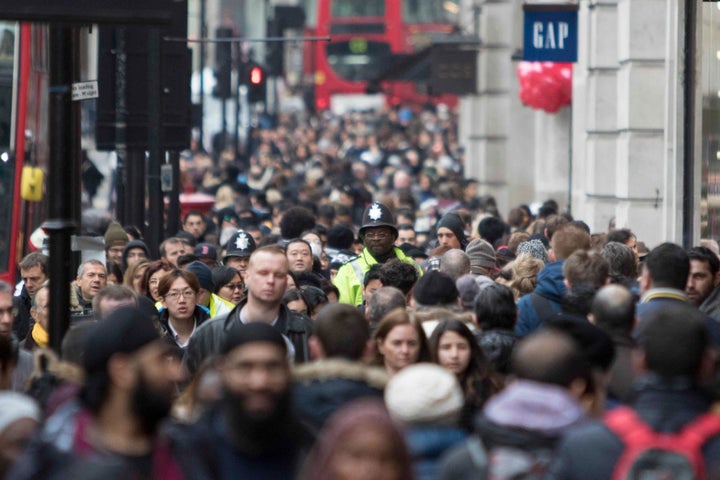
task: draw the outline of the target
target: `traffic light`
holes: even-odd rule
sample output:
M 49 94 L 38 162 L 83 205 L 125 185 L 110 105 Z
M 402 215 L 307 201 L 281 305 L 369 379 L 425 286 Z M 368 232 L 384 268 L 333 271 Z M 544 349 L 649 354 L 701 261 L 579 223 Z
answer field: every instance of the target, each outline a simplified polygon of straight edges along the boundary
M 245 84 L 248 90 L 248 103 L 252 104 L 257 103 L 264 103 L 266 100 L 266 72 L 263 67 L 255 63 L 249 63 L 246 67 L 246 75 Z
M 220 42 L 215 44 L 215 65 L 214 74 L 216 78 L 216 84 L 212 92 L 214 97 L 224 99 L 232 98 L 231 78 L 232 66 L 232 44 L 229 42 Z M 219 28 L 215 30 L 217 39 L 233 37 L 233 30 L 230 28 Z

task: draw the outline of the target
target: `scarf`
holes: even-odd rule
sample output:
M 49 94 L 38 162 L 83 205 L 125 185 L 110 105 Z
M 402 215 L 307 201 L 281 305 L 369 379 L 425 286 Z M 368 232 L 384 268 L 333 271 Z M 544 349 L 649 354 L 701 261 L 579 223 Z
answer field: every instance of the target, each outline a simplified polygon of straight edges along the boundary
M 46 348 L 49 342 L 49 334 L 40 324 L 36 322 L 31 333 L 33 340 L 37 343 L 40 348 Z

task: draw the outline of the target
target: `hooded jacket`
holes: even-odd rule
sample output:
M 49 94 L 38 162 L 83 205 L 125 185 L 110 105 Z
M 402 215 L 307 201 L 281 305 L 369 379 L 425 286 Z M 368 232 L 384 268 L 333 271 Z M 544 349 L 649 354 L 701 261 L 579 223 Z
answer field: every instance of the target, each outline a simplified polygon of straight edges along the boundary
M 533 294 L 523 296 L 517 303 L 518 309 L 518 318 L 515 331 L 520 337 L 525 336 L 531 333 L 541 326 L 543 319 L 540 319 L 533 303 L 532 295 L 536 294 L 548 301 L 554 313 L 561 312 L 562 300 L 566 293 L 566 288 L 564 282 L 564 277 L 562 272 L 564 260 L 548 263 L 539 273 L 537 279 L 537 284 Z
M 294 379 L 293 398 L 295 411 L 299 417 L 311 426 L 319 431 L 327 420 L 333 413 L 344 405 L 354 400 L 365 397 L 376 397 L 381 399 L 389 376 L 383 368 L 371 367 L 359 362 L 338 358 L 331 358 L 310 363 L 297 367 L 294 372 Z
M 483 479 L 487 478 L 487 468 L 483 468 L 476 461 L 469 442 L 477 442 L 478 436 L 480 440 L 480 448 L 487 450 L 495 446 L 515 447 L 522 450 L 540 448 L 553 448 L 565 431 L 586 421 L 585 411 L 575 398 L 563 387 L 526 380 L 517 380 L 488 401 L 476 423 L 477 435 L 449 452 L 443 459 L 438 477 L 439 480 L 458 480 Z

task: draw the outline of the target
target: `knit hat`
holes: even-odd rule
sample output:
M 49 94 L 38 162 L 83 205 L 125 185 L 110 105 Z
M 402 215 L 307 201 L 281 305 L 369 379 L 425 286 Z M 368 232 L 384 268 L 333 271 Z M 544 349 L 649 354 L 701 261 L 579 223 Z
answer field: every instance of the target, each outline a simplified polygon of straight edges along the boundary
M 327 247 L 340 250 L 346 250 L 351 248 L 355 237 L 352 229 L 344 225 L 339 224 L 333 226 L 327 230 Z
M 122 227 L 120 223 L 113 221 L 109 226 L 104 235 L 104 240 L 105 248 L 108 249 L 115 246 L 120 246 L 124 247 L 129 241 L 129 237 Z
M 213 260 L 217 260 L 217 251 L 214 245 L 207 243 L 200 243 L 195 247 L 194 252 L 195 256 L 202 258 L 207 258 Z
M 460 386 L 454 374 L 439 365 L 428 363 L 421 363 L 407 366 L 391 378 L 386 387 L 384 396 L 386 405 L 391 416 L 395 419 L 410 424 L 452 421 L 457 419 L 464 404 L 464 397 Z
M 200 287 L 210 292 L 214 291 L 214 284 L 212 278 L 212 272 L 210 268 L 202 261 L 197 260 L 192 262 L 184 267 L 186 271 L 193 273 L 197 277 Z
M 398 233 L 393 216 L 388 207 L 378 202 L 374 202 L 365 209 L 362 219 L 362 225 L 358 232 L 361 239 L 362 239 L 366 230 L 370 228 L 381 227 L 390 227 L 393 231 L 396 239 L 397 238 Z
M 239 347 L 248 343 L 264 342 L 274 344 L 279 347 L 285 352 L 287 352 L 287 346 L 286 341 L 282 334 L 274 327 L 266 323 L 259 322 L 238 324 L 225 333 L 225 336 L 220 353 L 225 354 Z
M 480 290 L 479 284 L 475 279 L 482 278 L 488 278 L 486 277 L 479 277 L 470 274 L 466 274 L 457 279 L 456 284 L 462 304 L 464 310 L 472 311 L 474 307 L 474 301 L 477 294 Z
M 496 259 L 493 247 L 487 242 L 481 239 L 475 239 L 467 245 L 466 250 L 465 250 L 470 259 L 472 275 L 481 275 L 486 273 L 486 270 L 492 270 L 496 268 Z
M 35 400 L 30 397 L 20 393 L 9 391 L 0 392 L 0 434 L 13 423 L 20 419 L 29 418 L 38 421 L 40 420 L 41 412 Z
M 417 281 L 413 290 L 413 295 L 417 303 L 426 306 L 446 305 L 455 303 L 459 297 L 459 293 L 454 281 L 448 274 L 435 270 L 428 272 Z
M 467 245 L 467 240 L 465 234 L 464 227 L 465 227 L 464 223 L 458 214 L 454 213 L 448 213 L 441 218 L 436 227 L 436 230 L 442 227 L 450 229 L 458 240 L 463 250 Z
M 547 264 L 549 260 L 548 253 L 543 244 L 539 239 L 533 239 L 519 244 L 516 253 L 518 257 L 521 253 L 528 253 L 533 257 L 540 260 Z
M 223 258 L 223 263 L 229 257 L 249 257 L 256 248 L 254 238 L 243 230 L 238 230 L 228 241 L 226 245 L 226 254 Z
M 83 361 L 86 373 L 90 374 L 104 372 L 111 356 L 117 353 L 131 353 L 160 338 L 159 334 L 149 316 L 137 307 L 123 307 L 114 311 L 103 320 L 94 325 L 88 334 L 85 341 L 85 352 Z
M 143 250 L 147 258 L 150 258 L 150 254 L 149 249 L 145 243 L 141 240 L 132 240 L 125 245 L 122 256 L 123 264 L 126 265 L 127 256 L 130 250 L 139 248 Z

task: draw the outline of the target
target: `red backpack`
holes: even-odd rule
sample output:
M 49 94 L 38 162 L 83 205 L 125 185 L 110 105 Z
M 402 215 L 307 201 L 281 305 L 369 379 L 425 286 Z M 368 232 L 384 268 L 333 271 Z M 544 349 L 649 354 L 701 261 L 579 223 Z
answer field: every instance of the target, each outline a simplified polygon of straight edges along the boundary
M 658 433 L 642 421 L 632 409 L 627 407 L 619 407 L 605 415 L 605 424 L 625 445 L 625 449 L 615 467 L 612 478 L 618 480 L 650 479 L 683 480 L 705 479 L 706 475 L 704 461 L 701 448 L 710 438 L 720 433 L 720 415 L 709 413 L 703 414 L 688 424 L 679 433 Z

